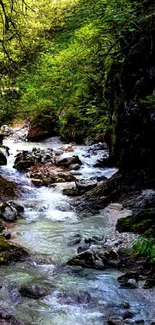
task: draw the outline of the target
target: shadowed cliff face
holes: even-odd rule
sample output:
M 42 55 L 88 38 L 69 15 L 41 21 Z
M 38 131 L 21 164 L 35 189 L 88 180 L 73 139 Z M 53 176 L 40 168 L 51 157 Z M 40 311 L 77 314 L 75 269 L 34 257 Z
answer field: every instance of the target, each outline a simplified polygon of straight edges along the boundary
M 122 46 L 122 52 L 124 51 L 125 60 L 121 65 L 117 76 L 120 87 L 116 95 L 123 98 L 118 106 L 116 132 L 116 142 L 114 152 L 118 166 L 121 170 L 125 171 L 142 170 L 151 175 L 155 175 L 155 157 L 154 153 L 155 149 L 155 98 L 154 103 L 149 101 L 148 100 L 147 96 L 152 96 L 155 91 L 155 24 L 150 17 L 150 22 L 148 19 L 140 24 L 138 31 L 137 29 L 129 39 L 128 35 L 123 35 L 129 43 L 128 49 L 123 50 L 124 43 Z M 150 12 L 149 4 L 145 12 Z M 138 14 L 142 16 L 142 11 Z M 146 8 L 142 8 L 143 11 Z

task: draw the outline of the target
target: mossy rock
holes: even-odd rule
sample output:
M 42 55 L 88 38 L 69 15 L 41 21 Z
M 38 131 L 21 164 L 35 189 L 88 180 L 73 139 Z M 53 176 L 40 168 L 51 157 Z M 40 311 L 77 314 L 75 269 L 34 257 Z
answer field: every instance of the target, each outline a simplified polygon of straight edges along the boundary
M 116 229 L 120 232 L 132 232 L 140 234 L 142 234 L 147 237 L 155 237 L 155 209 L 145 209 L 137 213 L 132 215 L 125 218 L 120 218 L 117 222 Z
M 20 247 L 14 245 L 8 241 L 1 235 L 0 236 L 0 265 L 7 264 L 8 264 L 13 261 L 23 260 L 28 255 L 26 251 L 25 251 Z

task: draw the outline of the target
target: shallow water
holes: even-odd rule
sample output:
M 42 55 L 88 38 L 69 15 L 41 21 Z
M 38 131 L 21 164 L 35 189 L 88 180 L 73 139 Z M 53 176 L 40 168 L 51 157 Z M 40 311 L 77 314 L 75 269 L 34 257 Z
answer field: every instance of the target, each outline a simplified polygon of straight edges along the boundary
M 62 144 L 59 138 L 52 138 L 40 143 L 15 143 L 10 140 L 5 140 L 4 144 L 10 147 L 11 154 L 8 159 L 8 165 L 0 169 L 1 174 L 10 180 L 13 180 L 21 186 L 21 196 L 19 201 L 24 205 L 25 209 L 24 217 L 18 221 L 15 227 L 11 230 L 13 240 L 20 244 L 30 252 L 30 258 L 25 262 L 0 268 L 0 301 L 1 305 L 12 311 L 16 318 L 20 318 L 24 320 L 29 324 L 54 325 L 83 325 L 103 325 L 109 316 L 119 315 L 125 311 L 122 307 L 123 302 L 128 302 L 134 315 L 133 319 L 144 319 L 149 325 L 149 320 L 155 320 L 155 313 L 154 309 L 155 297 L 153 290 L 144 290 L 140 289 L 130 290 L 121 289 L 117 281 L 117 277 L 121 274 L 119 271 L 113 270 L 98 271 L 89 269 L 80 268 L 75 268 L 64 266 L 68 259 L 76 253 L 76 247 L 71 247 L 70 242 L 74 235 L 80 234 L 84 237 L 90 237 L 97 235 L 107 237 L 114 229 L 113 220 L 103 211 L 95 215 L 89 215 L 85 217 L 79 216 L 71 204 L 70 199 L 62 194 L 62 187 L 58 185 L 56 189 L 44 187 L 38 188 L 34 187 L 24 173 L 20 173 L 13 168 L 14 156 L 18 150 L 29 150 L 35 147 L 46 147 L 59 148 Z M 96 160 L 104 155 L 105 151 L 99 151 L 93 155 L 89 147 L 83 146 L 74 146 L 74 154 L 78 154 L 83 163 L 78 178 L 92 178 L 103 175 L 110 177 L 115 171 L 115 169 L 102 169 L 93 167 Z M 49 295 L 44 298 L 37 300 L 21 297 L 18 290 L 20 286 L 28 283 L 37 283 L 45 285 L 49 290 Z

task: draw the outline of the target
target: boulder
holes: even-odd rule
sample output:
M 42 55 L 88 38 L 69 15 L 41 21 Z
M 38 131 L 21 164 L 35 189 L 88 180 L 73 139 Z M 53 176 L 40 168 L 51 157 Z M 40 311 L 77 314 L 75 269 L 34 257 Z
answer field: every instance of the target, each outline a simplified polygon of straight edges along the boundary
M 78 190 L 81 191 L 85 192 L 90 190 L 97 186 L 97 180 L 76 180 L 75 183 Z
M 134 289 L 138 287 L 138 282 L 137 282 L 139 279 L 139 273 L 138 273 L 135 271 L 130 271 L 132 272 L 128 272 L 123 275 L 119 277 L 118 277 L 117 281 L 121 283 L 121 287 L 123 288 L 127 288 Z
M 83 194 L 83 192 L 80 192 L 77 188 L 73 187 L 74 188 L 66 188 L 62 190 L 63 195 L 71 196 L 72 197 L 79 196 Z
M 4 134 L 9 136 L 10 135 L 14 134 L 14 130 L 10 127 L 7 125 L 2 125 L 1 128 L 1 132 Z
M 18 218 L 16 217 L 21 217 L 23 212 L 24 212 L 24 207 L 21 205 L 13 201 L 9 201 L 5 202 L 1 204 L 0 205 L 0 218 L 4 219 L 5 221 L 9 221 L 11 222 L 16 220 Z
M 115 267 L 120 266 L 120 260 L 118 255 L 117 252 L 110 248 L 103 246 L 101 246 L 91 245 L 87 250 L 83 251 L 72 258 L 68 261 L 68 264 L 71 265 L 78 265 L 80 266 L 104 270 L 106 266 L 110 266 Z
M 92 145 L 91 146 L 90 151 L 107 150 L 107 148 L 108 148 L 106 143 L 104 142 L 98 142 L 100 143 L 96 143 Z
M 33 148 L 32 151 L 23 151 L 17 154 L 16 157 L 13 167 L 20 171 L 25 171 L 31 167 L 40 164 L 53 163 L 54 156 L 53 155 L 53 151 L 51 148 L 45 149 L 47 150 L 42 150 L 38 148 Z
M 23 296 L 35 299 L 38 299 L 45 296 L 49 293 L 46 287 L 42 285 L 38 284 L 27 284 L 29 285 L 22 286 L 19 290 L 20 294 Z
M 10 239 L 11 237 L 11 233 L 6 229 L 2 231 L 2 236 L 6 239 Z
M 0 150 L 0 166 L 5 165 L 7 165 L 7 159 L 4 153 Z
M 128 217 L 118 219 L 116 226 L 116 229 L 121 232 L 132 232 L 136 233 L 143 234 L 148 237 L 155 237 L 155 209 L 151 208 L 153 209 L 143 209 L 143 210 Z
M 57 160 L 56 163 L 57 167 L 58 166 L 69 168 L 70 165 L 76 165 L 74 164 L 82 165 L 82 163 L 78 156 L 74 155 L 69 157 L 65 157 L 65 158 L 60 156 Z
M 9 242 L 1 235 L 0 236 L 0 265 L 7 264 L 9 264 L 11 262 L 23 261 L 28 255 L 28 254 L 25 250 L 20 247 L 13 244 Z
M 129 279 L 126 283 L 122 284 L 121 285 L 122 288 L 127 288 L 134 289 L 138 288 L 138 284 L 136 280 L 134 279 Z
M 73 147 L 72 144 L 65 144 L 67 145 L 63 145 L 60 149 L 64 152 L 72 152 L 73 151 Z
M 117 278 L 118 282 L 123 283 L 121 284 L 128 282 L 128 280 L 133 279 L 135 279 L 137 282 L 139 278 L 139 273 L 135 271 L 130 271 L 132 272 L 128 272 L 124 274 L 119 277 L 118 276 L 118 280 Z

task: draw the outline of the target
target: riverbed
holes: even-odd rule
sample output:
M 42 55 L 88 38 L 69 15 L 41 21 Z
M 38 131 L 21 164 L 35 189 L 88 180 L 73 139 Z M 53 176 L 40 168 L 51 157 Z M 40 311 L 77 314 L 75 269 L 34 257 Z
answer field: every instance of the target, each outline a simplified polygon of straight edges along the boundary
M 103 237 L 114 236 L 114 221 L 107 211 L 103 210 L 94 215 L 89 212 L 87 217 L 78 213 L 72 204 L 72 200 L 61 193 L 66 184 L 59 184 L 55 187 L 35 187 L 25 173 L 18 172 L 13 166 L 14 158 L 17 152 L 21 150 L 30 150 L 35 147 L 48 148 L 60 148 L 63 144 L 60 139 L 56 138 L 50 138 L 40 143 L 18 142 L 7 139 L 3 143 L 10 148 L 10 154 L 7 166 L 1 167 L 0 174 L 10 180 L 15 181 L 20 189 L 20 196 L 17 200 L 25 207 L 24 217 L 17 221 L 16 225 L 11 229 L 12 239 L 13 240 L 29 251 L 29 257 L 26 261 L 3 267 L 0 270 L 0 304 L 7 309 L 18 319 L 24 320 L 26 324 L 45 325 L 101 325 L 105 324 L 109 317 L 118 317 L 125 312 L 123 306 L 128 304 L 133 317 L 128 321 L 140 320 L 144 320 L 145 324 L 149 324 L 155 320 L 155 293 L 153 289 L 146 290 L 142 289 L 122 289 L 117 281 L 117 277 L 122 274 L 119 270 L 107 269 L 104 271 L 100 271 L 78 267 L 72 267 L 66 266 L 66 263 L 76 252 L 77 247 L 71 245 L 72 239 L 78 235 L 87 238 L 94 236 Z M 113 168 L 100 168 L 94 167 L 96 160 L 107 154 L 104 150 L 92 151 L 90 146 L 73 145 L 73 153 L 78 155 L 83 163 L 76 177 L 79 179 L 91 179 L 102 176 L 110 177 L 117 171 Z M 45 297 L 37 300 L 26 297 L 22 297 L 19 293 L 19 287 L 29 283 L 35 283 L 43 285 L 48 288 L 49 294 Z M 66 153 L 63 155 L 69 155 L 72 153 Z

